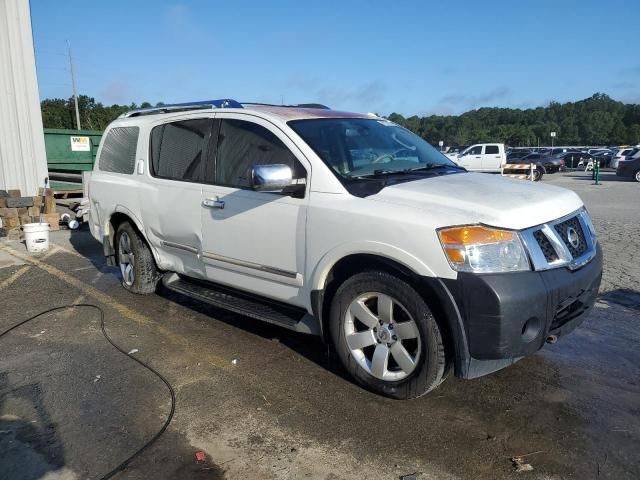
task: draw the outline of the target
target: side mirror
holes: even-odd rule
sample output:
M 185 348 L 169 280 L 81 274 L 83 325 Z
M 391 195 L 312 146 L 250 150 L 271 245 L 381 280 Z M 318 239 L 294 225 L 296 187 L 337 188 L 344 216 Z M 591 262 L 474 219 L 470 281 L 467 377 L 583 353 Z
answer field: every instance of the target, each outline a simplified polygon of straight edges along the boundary
M 252 168 L 251 175 L 251 186 L 255 191 L 278 192 L 291 185 L 293 176 L 291 168 L 287 165 L 283 164 L 273 164 L 269 165 L 256 165 Z

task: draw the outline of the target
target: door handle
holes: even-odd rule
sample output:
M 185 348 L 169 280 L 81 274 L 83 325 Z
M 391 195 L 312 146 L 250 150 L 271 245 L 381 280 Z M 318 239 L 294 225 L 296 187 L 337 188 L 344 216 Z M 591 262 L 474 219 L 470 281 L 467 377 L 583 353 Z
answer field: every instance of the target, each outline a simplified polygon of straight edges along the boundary
M 207 198 L 202 201 L 202 206 L 207 208 L 211 208 L 224 209 L 225 203 L 224 201 L 220 200 L 219 201 L 219 197 L 214 197 L 216 198 Z

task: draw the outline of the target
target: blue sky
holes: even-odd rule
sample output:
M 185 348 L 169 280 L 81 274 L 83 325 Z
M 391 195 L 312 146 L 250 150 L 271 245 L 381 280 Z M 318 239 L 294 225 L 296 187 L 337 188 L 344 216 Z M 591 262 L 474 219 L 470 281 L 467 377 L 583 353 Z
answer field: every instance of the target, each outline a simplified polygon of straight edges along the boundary
M 70 40 L 76 62 L 78 90 L 104 103 L 179 102 L 215 98 L 276 103 L 324 102 L 334 108 L 387 114 L 396 111 L 404 114 L 457 113 L 483 106 L 529 107 L 585 98 L 596 92 L 604 92 L 619 100 L 640 103 L 640 31 L 635 24 L 640 15 L 640 0 L 470 1 L 303 1 L 204 1 L 182 2 L 141 0 L 65 1 L 31 0 L 32 23 L 41 98 L 68 97 L 72 94 L 65 40 Z

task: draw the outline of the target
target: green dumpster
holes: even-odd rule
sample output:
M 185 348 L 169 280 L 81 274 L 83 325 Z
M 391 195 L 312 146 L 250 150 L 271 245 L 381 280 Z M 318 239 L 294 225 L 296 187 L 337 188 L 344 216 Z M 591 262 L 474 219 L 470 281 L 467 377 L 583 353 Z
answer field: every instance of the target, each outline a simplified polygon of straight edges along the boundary
M 81 130 L 44 128 L 45 147 L 51 188 L 55 190 L 82 190 L 82 172 L 92 170 L 100 140 L 103 132 L 96 130 Z

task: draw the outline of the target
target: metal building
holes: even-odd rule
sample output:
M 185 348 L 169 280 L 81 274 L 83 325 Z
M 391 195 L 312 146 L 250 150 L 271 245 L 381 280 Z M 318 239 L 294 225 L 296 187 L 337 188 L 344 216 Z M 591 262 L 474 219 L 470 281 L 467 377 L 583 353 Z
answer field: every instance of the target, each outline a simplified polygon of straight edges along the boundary
M 38 187 L 43 186 L 47 171 L 43 130 L 37 81 L 31 24 L 29 0 L 0 0 L 0 190 L 20 189 L 25 196 L 37 195 Z

